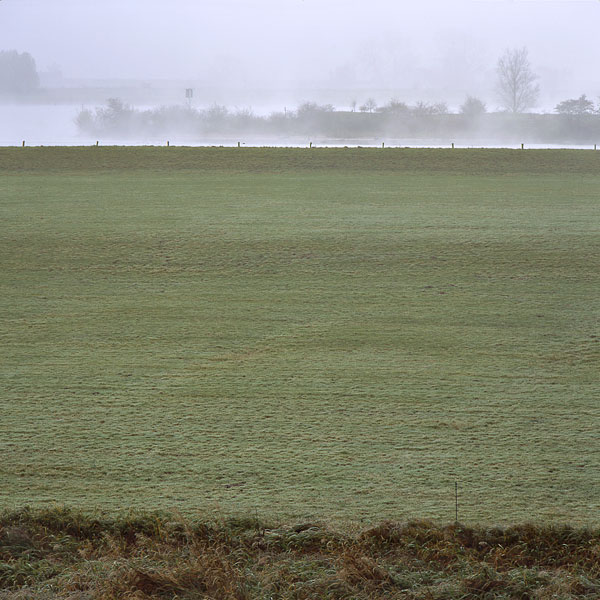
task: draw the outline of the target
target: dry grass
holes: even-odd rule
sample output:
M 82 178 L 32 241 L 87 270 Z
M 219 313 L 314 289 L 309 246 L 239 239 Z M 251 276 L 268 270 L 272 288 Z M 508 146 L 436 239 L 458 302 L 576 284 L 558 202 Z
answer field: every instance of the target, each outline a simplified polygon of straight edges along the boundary
M 62 598 L 86 600 L 172 598 L 250 599 L 255 598 L 349 598 L 362 599 L 395 598 L 433 600 L 468 598 L 522 598 L 539 599 L 598 598 L 600 594 L 600 531 L 559 527 L 518 526 L 506 528 L 475 528 L 459 525 L 439 526 L 425 520 L 401 524 L 386 522 L 374 528 L 358 531 L 333 529 L 326 524 L 307 523 L 298 526 L 270 525 L 252 519 L 209 522 L 187 521 L 175 515 L 140 515 L 109 519 L 92 517 L 59 508 L 43 511 L 23 510 L 0 517 L 0 597 L 4 600 Z

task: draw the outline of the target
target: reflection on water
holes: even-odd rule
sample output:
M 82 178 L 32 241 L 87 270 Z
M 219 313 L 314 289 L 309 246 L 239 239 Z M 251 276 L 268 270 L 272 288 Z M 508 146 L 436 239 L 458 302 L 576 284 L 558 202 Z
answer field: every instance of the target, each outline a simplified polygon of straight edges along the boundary
M 93 145 L 97 140 L 79 133 L 75 121 L 82 107 L 74 105 L 0 105 L 0 146 L 20 146 L 24 140 L 27 146 L 50 146 Z M 306 147 L 312 143 L 312 147 L 381 147 L 384 143 L 386 147 L 435 147 L 446 148 L 451 146 L 453 140 L 441 139 L 394 139 L 390 138 L 352 139 L 333 139 L 320 137 L 287 139 L 251 137 L 220 137 L 179 136 L 168 139 L 171 146 L 237 146 L 238 142 L 245 147 L 258 146 L 281 147 Z M 127 146 L 146 145 L 162 146 L 167 144 L 167 139 L 145 138 L 136 139 L 99 139 L 100 145 L 123 145 Z M 455 143 L 456 148 L 498 147 L 511 148 L 520 148 L 520 143 L 510 144 L 505 143 L 499 144 L 484 140 L 477 140 L 466 143 Z M 534 144 L 526 143 L 525 148 L 554 148 L 591 149 L 594 145 L 548 144 Z

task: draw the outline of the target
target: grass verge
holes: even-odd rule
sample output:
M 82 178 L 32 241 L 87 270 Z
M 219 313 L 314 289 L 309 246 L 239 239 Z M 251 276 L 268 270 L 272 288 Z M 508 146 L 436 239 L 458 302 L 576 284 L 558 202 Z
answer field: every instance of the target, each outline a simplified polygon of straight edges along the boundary
M 457 525 L 441 526 L 423 520 L 405 523 L 384 522 L 372 528 L 352 531 L 312 522 L 293 525 L 270 524 L 251 518 L 207 522 L 183 519 L 173 514 L 133 514 L 116 518 L 86 515 L 61 508 L 40 511 L 22 510 L 0 516 L 0 596 L 3 600 L 61 598 L 97 600 L 119 598 L 220 598 L 225 599 L 282 598 L 428 599 L 503 598 L 597 598 L 600 593 L 600 530 L 524 525 L 505 528 L 480 528 Z

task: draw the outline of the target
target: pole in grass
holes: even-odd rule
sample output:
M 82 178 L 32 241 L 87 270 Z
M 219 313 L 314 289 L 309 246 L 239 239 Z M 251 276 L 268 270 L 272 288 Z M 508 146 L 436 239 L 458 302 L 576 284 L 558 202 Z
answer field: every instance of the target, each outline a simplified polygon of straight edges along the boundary
M 309 148 L 312 148 L 312 140 L 309 144 Z
M 240 142 L 238 141 L 237 143 L 237 147 L 240 148 L 241 146 Z
M 524 143 L 521 143 L 521 148 L 523 151 L 524 147 Z
M 167 148 L 168 147 L 170 146 L 170 142 L 168 140 L 166 143 Z
M 452 142 L 451 147 L 453 150 L 455 147 L 455 146 L 454 142 Z
M 455 482 L 455 525 L 458 525 L 458 482 Z
M 382 148 L 385 148 L 385 142 L 382 142 Z
M 25 147 L 25 140 L 23 140 L 22 143 L 22 147 Z

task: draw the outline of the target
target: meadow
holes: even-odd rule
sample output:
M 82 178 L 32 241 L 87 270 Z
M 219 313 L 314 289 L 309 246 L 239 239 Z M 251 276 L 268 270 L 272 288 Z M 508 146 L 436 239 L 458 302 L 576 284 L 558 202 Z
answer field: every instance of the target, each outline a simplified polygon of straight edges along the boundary
M 591 527 L 600 524 L 600 419 L 599 238 L 600 151 L 354 149 L 114 148 L 2 148 L 0 157 L 0 506 L 7 510 L 65 505 L 115 515 L 133 509 L 173 511 L 190 517 L 248 515 L 280 522 L 309 519 L 349 525 L 418 518 L 455 521 L 455 481 L 459 491 L 459 521 L 473 525 L 563 522 Z

